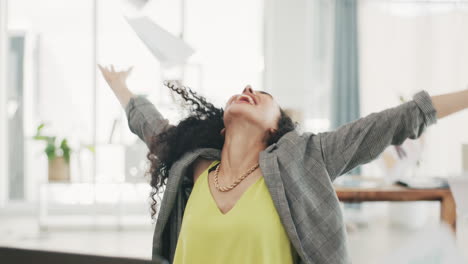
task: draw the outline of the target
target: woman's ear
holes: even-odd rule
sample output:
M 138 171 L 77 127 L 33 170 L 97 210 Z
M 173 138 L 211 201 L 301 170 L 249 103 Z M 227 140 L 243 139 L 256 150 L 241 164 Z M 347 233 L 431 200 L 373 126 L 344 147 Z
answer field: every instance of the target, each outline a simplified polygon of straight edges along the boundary
M 220 132 L 220 133 L 224 138 L 225 134 L 225 128 L 223 128 Z
M 269 128 L 269 134 L 272 135 L 276 133 L 277 131 L 277 129 L 271 128 Z
M 265 133 L 264 140 L 264 142 L 268 142 L 269 139 L 275 134 L 277 130 L 272 128 L 268 128 Z

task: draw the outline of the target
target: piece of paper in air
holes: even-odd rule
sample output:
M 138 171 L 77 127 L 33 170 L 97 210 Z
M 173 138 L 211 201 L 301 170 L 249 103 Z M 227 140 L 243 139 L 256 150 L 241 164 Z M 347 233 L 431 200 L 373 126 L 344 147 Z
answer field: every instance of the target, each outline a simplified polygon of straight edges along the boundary
M 145 45 L 164 67 L 172 67 L 183 63 L 194 53 L 194 49 L 193 49 L 181 39 L 173 35 L 169 32 L 159 26 L 146 16 L 131 18 L 125 17 L 128 23 Z
M 468 175 L 463 175 L 465 176 L 453 177 L 449 177 L 447 178 L 449 183 L 450 188 L 453 196 L 455 200 L 457 215 L 463 216 L 467 216 L 468 218 Z

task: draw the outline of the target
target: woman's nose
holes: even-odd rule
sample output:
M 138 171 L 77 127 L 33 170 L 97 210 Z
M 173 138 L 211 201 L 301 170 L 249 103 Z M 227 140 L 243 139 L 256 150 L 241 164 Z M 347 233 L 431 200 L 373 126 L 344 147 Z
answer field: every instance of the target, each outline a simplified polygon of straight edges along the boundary
M 251 86 L 249 85 L 248 85 L 244 88 L 243 93 L 247 91 L 250 93 L 254 94 L 254 92 Z

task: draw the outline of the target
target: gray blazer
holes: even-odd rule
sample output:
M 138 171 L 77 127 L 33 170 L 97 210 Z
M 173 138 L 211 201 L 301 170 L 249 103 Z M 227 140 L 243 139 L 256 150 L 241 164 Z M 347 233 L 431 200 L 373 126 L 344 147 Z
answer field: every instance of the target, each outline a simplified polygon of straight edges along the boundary
M 355 167 L 375 159 L 389 144 L 400 145 L 408 138 L 414 139 L 419 137 L 428 126 L 437 122 L 435 109 L 430 96 L 425 90 L 413 95 L 413 100 L 377 113 L 373 113 L 365 117 L 344 125 L 333 131 L 315 134 L 310 132 L 300 133 L 296 130 L 287 133 L 276 143 L 269 146 L 259 154 L 259 164 L 273 201 L 294 249 L 295 263 L 351 263 L 346 241 L 347 239 L 342 214 L 332 183 L 335 178 L 349 171 Z M 187 170 L 198 156 L 211 160 L 220 160 L 221 150 L 210 148 L 200 148 L 186 153 L 170 168 L 167 183 L 160 206 L 153 237 L 153 259 L 158 254 L 164 256 L 172 262 L 186 204 L 193 186 L 193 179 Z M 151 135 L 157 134 L 172 126 L 151 103 L 143 97 L 132 97 L 125 109 L 130 130 L 149 145 Z

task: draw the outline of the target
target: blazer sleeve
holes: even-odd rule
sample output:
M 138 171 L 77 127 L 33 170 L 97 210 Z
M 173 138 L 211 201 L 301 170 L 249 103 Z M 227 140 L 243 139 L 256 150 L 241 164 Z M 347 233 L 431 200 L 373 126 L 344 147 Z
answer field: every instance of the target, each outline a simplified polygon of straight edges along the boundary
M 370 162 L 379 156 L 385 149 L 388 145 L 401 145 L 407 138 L 414 139 L 418 138 L 422 134 L 426 127 L 437 122 L 436 111 L 433 105 L 431 97 L 426 91 L 421 91 L 413 96 L 413 100 L 404 103 L 398 106 L 374 113 L 342 126 L 333 131 L 321 133 L 317 134 L 325 166 L 332 181 L 338 176 L 344 174 L 359 165 Z
M 125 111 L 127 118 L 130 131 L 138 136 L 141 140 L 145 142 L 149 149 L 151 142 L 152 136 L 157 135 L 168 129 L 173 126 L 169 122 L 156 108 L 147 98 L 140 96 L 133 96 L 129 101 L 125 108 Z

